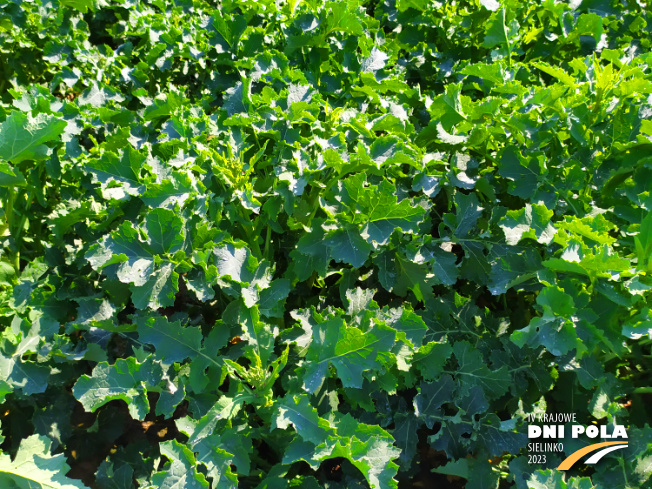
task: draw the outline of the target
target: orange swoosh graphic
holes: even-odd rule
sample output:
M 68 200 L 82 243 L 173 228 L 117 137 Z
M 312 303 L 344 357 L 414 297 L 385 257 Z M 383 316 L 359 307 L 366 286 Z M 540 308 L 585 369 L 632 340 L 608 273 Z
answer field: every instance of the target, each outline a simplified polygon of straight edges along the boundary
M 612 442 L 605 442 L 593 444 L 580 449 L 573 453 L 564 460 L 557 468 L 557 470 L 567 470 L 571 468 L 577 461 L 585 455 L 592 452 L 604 447 L 620 444 L 621 445 L 626 445 L 628 442 L 618 441 Z

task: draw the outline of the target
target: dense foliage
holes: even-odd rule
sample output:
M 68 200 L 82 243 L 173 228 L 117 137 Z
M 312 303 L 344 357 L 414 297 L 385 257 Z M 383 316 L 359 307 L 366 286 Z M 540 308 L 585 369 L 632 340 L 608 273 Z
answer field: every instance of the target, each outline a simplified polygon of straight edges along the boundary
M 0 265 L 0 484 L 12 488 L 364 488 L 422 487 L 604 489 L 649 487 L 652 470 L 651 386 L 652 276 L 652 92 L 651 15 L 643 2 L 619 0 L 546 1 L 308 0 L 227 0 L 218 5 L 207 0 L 12 0 L 0 3 L 0 193 L 3 243 Z M 566 440 L 564 454 L 550 454 L 545 465 L 528 465 L 525 415 L 546 412 L 575 412 L 582 424 L 627 425 L 630 446 L 591 466 L 580 464 L 566 474 L 553 469 L 579 446 L 580 440 Z

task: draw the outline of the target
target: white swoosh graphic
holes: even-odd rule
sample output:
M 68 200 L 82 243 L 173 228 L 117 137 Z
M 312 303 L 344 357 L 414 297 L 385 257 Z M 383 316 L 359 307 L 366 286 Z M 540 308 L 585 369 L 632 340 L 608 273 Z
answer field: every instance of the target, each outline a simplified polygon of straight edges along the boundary
M 611 452 L 615 450 L 627 447 L 629 445 L 626 444 L 622 445 L 616 445 L 604 448 L 593 454 L 590 458 L 585 461 L 585 464 L 594 464 L 598 462 L 602 457 Z

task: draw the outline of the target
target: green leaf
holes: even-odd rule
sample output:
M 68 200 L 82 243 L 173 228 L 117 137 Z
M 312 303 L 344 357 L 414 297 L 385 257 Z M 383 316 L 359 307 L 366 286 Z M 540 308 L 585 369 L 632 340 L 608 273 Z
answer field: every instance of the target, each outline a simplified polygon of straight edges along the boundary
M 128 196 L 140 196 L 145 191 L 145 187 L 140 180 L 140 173 L 143 165 L 147 158 L 146 154 L 140 152 L 128 145 L 126 149 L 120 149 L 118 153 L 111 152 L 107 151 L 102 154 L 101 158 L 92 160 L 87 163 L 88 170 L 93 174 L 94 178 L 101 186 L 103 196 L 108 199 L 124 200 Z
M 567 487 L 563 478 L 563 472 L 549 469 L 545 469 L 543 470 L 538 470 L 533 472 L 527 483 L 527 487 L 530 489 L 566 489 Z
M 366 310 L 372 301 L 377 290 L 362 289 L 358 287 L 354 289 L 347 290 L 345 294 L 348 303 L 347 314 L 351 316 L 355 316 L 362 311 Z
M 455 220 L 455 226 L 453 230 L 455 237 L 466 237 L 470 231 L 474 229 L 479 218 L 482 214 L 483 208 L 479 205 L 479 201 L 474 193 L 469 194 L 467 195 L 459 192 L 455 194 L 454 199 L 456 209 Z
M 636 253 L 638 260 L 638 268 L 647 271 L 652 272 L 652 212 L 648 212 L 641 222 L 639 234 L 635 238 Z
M 432 295 L 432 284 L 434 280 L 434 276 L 429 265 L 425 263 L 416 263 L 408 258 L 394 251 L 387 251 L 378 255 L 374 258 L 374 262 L 379 270 L 379 279 L 381 284 L 385 289 L 403 297 L 407 295 L 407 291 L 411 290 L 419 301 L 430 299 Z
M 601 42 L 603 32 L 603 18 L 595 12 L 583 13 L 578 17 L 574 30 L 579 35 L 585 35 L 592 36 L 597 44 Z
M 469 343 L 465 341 L 458 341 L 453 347 L 453 352 L 458 363 L 458 367 L 456 375 L 460 383 L 460 394 L 463 395 L 469 391 L 473 386 L 480 386 L 484 391 L 487 398 L 491 399 L 499 397 L 508 391 L 511 382 L 511 378 L 506 367 L 502 367 L 497 370 L 491 370 L 483 359 L 482 354 Z
M 118 263 L 116 274 L 118 279 L 123 283 L 129 284 L 134 304 L 138 309 L 167 307 L 173 305 L 178 291 L 179 276 L 173 263 L 160 259 L 156 253 L 172 253 L 183 244 L 184 236 L 181 220 L 165 209 L 158 209 L 146 218 L 142 229 L 147 233 L 147 243 L 141 240 L 139 230 L 128 221 L 103 239 L 100 243 L 93 245 L 86 254 L 86 258 L 94 269 L 99 271 L 110 265 Z
M 388 433 L 378 426 L 360 423 L 348 414 L 336 418 L 337 436 L 332 436 L 323 444 L 316 448 L 314 456 L 315 460 L 323 460 L 338 457 L 343 457 L 347 459 L 365 476 L 371 488 L 383 489 L 398 488 L 397 483 L 393 478 L 397 471 L 398 467 L 392 460 L 398 458 L 400 450 L 394 446 L 394 440 Z
M 553 77 L 557 79 L 564 84 L 574 88 L 575 85 L 575 79 L 562 69 L 558 67 L 549 65 L 545 63 L 541 62 L 534 62 L 533 66 Z
M 460 70 L 460 73 L 478 77 L 498 85 L 502 85 L 504 81 L 505 77 L 503 66 L 499 63 L 493 63 L 489 64 L 485 63 L 478 63 L 467 66 Z M 497 4 L 496 0 L 483 0 L 485 4 L 490 2 Z
M 330 249 L 331 256 L 335 261 L 347 263 L 355 267 L 359 267 L 363 266 L 373 248 L 360 234 L 356 227 L 348 226 L 344 228 L 329 234 L 324 244 L 326 244 Z
M 225 91 L 224 104 L 223 106 L 229 116 L 233 116 L 235 114 L 244 113 L 248 113 L 248 102 L 249 98 L 248 91 L 250 86 L 250 82 L 244 84 L 240 80 L 235 86 L 230 88 Z
M 310 277 L 315 270 L 320 277 L 326 275 L 326 271 L 331 258 L 331 251 L 324 238 L 326 234 L 322 227 L 323 221 L 316 219 L 312 223 L 312 228 L 310 232 L 303 235 L 297 243 L 296 248 L 290 252 L 295 272 L 299 280 L 303 281 Z
M 506 216 L 501 219 L 500 226 L 505 234 L 507 244 L 512 245 L 516 245 L 523 239 L 530 238 L 542 244 L 550 244 L 554 237 L 556 230 L 550 221 L 554 212 L 547 209 L 544 205 L 534 204 L 526 204 L 525 208 L 518 210 L 508 211 Z
M 580 219 L 568 216 L 563 220 L 555 224 L 558 229 L 563 229 L 569 232 L 590 240 L 589 243 L 594 242 L 601 245 L 611 245 L 617 240 L 610 233 L 616 230 L 616 226 L 605 218 L 603 214 L 595 216 L 588 216 Z
M 144 221 L 144 229 L 147 234 L 147 243 L 150 247 L 153 253 L 161 255 L 167 253 L 174 253 L 182 248 L 184 244 L 185 234 L 185 228 L 182 219 L 171 210 L 159 208 L 153 210 L 148 213 Z
M 275 412 L 272 419 L 272 428 L 287 429 L 291 424 L 302 439 L 315 445 L 316 446 L 324 443 L 333 430 L 327 420 L 320 418 L 315 408 L 310 405 L 309 397 L 304 394 L 297 396 L 288 395 L 281 399 L 275 402 Z
M 469 477 L 469 459 L 461 459 L 454 461 L 450 462 L 440 467 L 437 467 L 431 470 L 436 473 L 451 475 L 468 479 Z
M 407 198 L 397 204 L 394 187 L 383 182 L 364 203 L 358 201 L 368 213 L 366 223 L 362 229 L 361 236 L 369 242 L 382 245 L 386 244 L 394 230 L 400 229 L 403 233 L 418 233 L 418 226 L 423 220 L 425 209 L 412 205 Z
M 196 463 L 200 463 L 206 466 L 210 477 L 222 487 L 235 489 L 237 485 L 237 478 L 230 468 L 236 457 L 232 452 L 226 437 L 217 434 L 216 425 L 220 420 L 231 419 L 238 413 L 244 402 L 250 400 L 248 394 L 241 393 L 231 398 L 223 397 L 203 416 L 198 420 L 186 417 L 177 421 L 179 431 L 186 434 L 189 438 L 186 444 L 197 454 Z M 243 464 L 239 465 L 244 470 Z
M 535 250 L 530 248 L 522 251 L 515 247 L 498 245 L 494 245 L 491 250 L 491 266 L 490 279 L 488 285 L 490 290 L 493 295 L 497 295 L 505 293 L 512 287 L 519 289 L 535 278 L 535 274 L 542 268 L 541 257 L 539 253 Z
M 425 146 L 438 137 L 437 126 L 440 124 L 445 131 L 450 132 L 455 125 L 467 119 L 467 115 L 465 111 L 463 102 L 466 99 L 461 95 L 462 87 L 462 83 L 451 83 L 446 85 L 444 94 L 439 95 L 433 99 L 432 103 L 428 109 L 431 115 L 432 119 L 430 123 L 416 138 L 415 143 L 421 146 Z
M 404 12 L 411 8 L 420 11 L 426 11 L 429 5 L 427 0 L 397 0 L 397 7 L 400 12 Z
M 173 178 L 167 178 L 159 183 L 147 183 L 147 189 L 144 194 L 140 196 L 141 200 L 150 207 L 155 208 L 160 207 L 174 209 L 175 205 L 183 206 L 184 204 L 196 190 L 191 179 L 187 174 L 178 172 L 172 172 Z
M 201 354 L 202 333 L 200 328 L 191 326 L 182 327 L 180 321 L 169 322 L 167 318 L 159 316 L 157 317 L 140 317 L 136 319 L 137 329 L 139 340 L 144 343 L 153 345 L 156 349 L 157 356 L 163 364 L 168 365 L 176 362 L 180 362 L 188 358 L 194 358 Z
M 517 432 L 515 428 L 515 419 L 503 421 L 495 414 L 489 413 L 478 420 L 476 428 L 478 445 L 482 448 L 485 453 L 493 457 L 502 455 L 504 452 L 511 453 L 517 453 L 527 444 L 528 440 L 526 434 Z
M 513 146 L 508 146 L 502 153 L 500 163 L 499 170 L 500 175 L 511 180 L 509 184 L 509 193 L 525 199 L 533 197 L 541 184 L 540 180 L 544 178 L 547 172 L 543 163 L 539 158 L 532 158 L 528 161 L 522 157 L 517 148 Z
M 486 255 L 486 244 L 480 241 L 462 239 L 461 242 L 464 253 L 464 259 L 461 264 L 460 269 L 460 275 L 464 278 L 484 285 L 490 277 L 491 269 L 491 265 Z
M 647 307 L 642 307 L 640 312 L 629 319 L 623 324 L 622 330 L 622 334 L 627 337 L 635 339 L 639 339 L 643 336 L 647 335 L 652 339 L 652 315 L 650 309 Z
M 101 463 L 98 469 L 96 479 L 97 483 L 101 489 L 130 489 L 132 485 L 134 472 L 132 467 L 125 463 L 121 464 L 116 468 L 114 463 L 113 463 L 106 460 Z
M 94 83 L 91 87 L 82 94 L 77 100 L 78 106 L 89 105 L 93 107 L 102 107 L 106 106 L 109 100 L 115 100 L 119 102 L 123 101 L 124 97 L 105 87 L 99 88 L 97 83 Z M 92 0 L 68 0 L 72 3 L 76 1 L 80 4 L 85 1 L 91 4 Z
M 253 281 L 255 271 L 258 265 L 258 261 L 251 254 L 248 248 L 243 243 L 235 244 L 230 243 L 217 246 L 212 250 L 215 257 L 215 263 L 220 277 L 224 278 L 228 277 L 231 281 L 248 284 Z
M 415 415 L 431 429 L 435 423 L 441 421 L 443 414 L 441 408 L 443 404 L 451 402 L 454 398 L 457 388 L 456 384 L 449 375 L 443 375 L 440 379 L 434 382 L 423 382 L 420 386 L 419 393 L 414 399 L 414 405 Z
M 452 417 L 438 418 L 441 422 L 441 427 L 435 435 L 429 437 L 429 441 L 432 447 L 437 450 L 443 450 L 450 459 L 458 459 L 463 457 L 469 452 L 468 444 L 473 428 L 470 422 L 462 422 L 459 415 Z
M 572 323 L 558 318 L 546 317 L 532 319 L 529 325 L 522 329 L 514 332 L 510 337 L 514 343 L 521 347 L 527 343 L 532 346 L 542 345 L 552 354 L 558 356 L 565 354 L 578 346 L 578 341 L 577 334 L 574 329 Z
M 581 345 L 574 325 L 570 319 L 576 311 L 573 298 L 558 287 L 545 287 L 537 297 L 537 303 L 543 307 L 543 316 L 533 318 L 528 326 L 512 333 L 511 340 L 520 347 L 528 344 L 533 347 L 543 345 L 553 355 L 560 356 Z
M 241 306 L 239 311 L 238 322 L 242 328 L 242 339 L 248 342 L 248 347 L 252 349 L 254 353 L 249 357 L 253 361 L 259 361 L 266 367 L 273 350 L 274 340 L 274 330 L 265 322 L 260 319 L 258 308 L 255 306 L 248 308 Z
M 288 279 L 281 278 L 270 282 L 269 287 L 260 291 L 258 306 L 262 315 L 269 317 L 283 317 L 284 312 L 285 300 L 291 292 L 292 288 Z
M 24 186 L 26 185 L 26 181 L 24 177 L 20 171 L 12 167 L 4 161 L 0 161 L 0 187 L 11 187 Z
M 45 365 L 40 365 L 36 362 L 22 359 L 20 353 L 11 357 L 0 354 L 0 377 L 5 380 L 12 390 L 19 389 L 27 395 L 42 393 L 47 389 L 50 376 L 50 369 Z
M 209 483 L 202 473 L 197 472 L 195 456 L 190 449 L 175 440 L 169 440 L 161 444 L 161 454 L 165 456 L 170 461 L 165 470 L 155 473 L 152 477 L 152 482 L 158 487 L 164 489 L 171 489 L 182 488 L 192 489 L 209 488 Z
M 117 230 L 104 237 L 102 241 L 90 249 L 86 256 L 94 270 L 100 270 L 106 266 L 116 263 L 121 263 L 117 273 L 121 283 L 134 283 L 134 285 L 143 285 L 147 280 L 153 266 L 153 258 L 152 254 L 139 239 L 138 231 L 131 222 L 127 221 L 120 226 Z
M 434 381 L 442 374 L 445 365 L 448 361 L 453 351 L 451 346 L 447 343 L 442 343 L 430 342 L 420 348 L 414 355 L 412 363 L 421 373 L 425 380 Z
M 11 386 L 5 381 L 4 380 L 0 380 L 0 403 L 4 402 L 5 399 L 7 394 L 10 394 L 13 390 Z
M 387 60 L 389 59 L 389 56 L 382 51 L 377 48 L 378 47 L 373 47 L 369 56 L 364 59 L 361 64 L 361 68 L 363 72 L 375 72 L 384 68 Z
M 95 0 L 63 0 L 61 3 L 62 6 L 66 6 L 79 11 L 85 14 L 89 9 L 94 12 L 95 8 Z
M 169 307 L 175 304 L 175 295 L 178 291 L 179 274 L 175 272 L 172 264 L 163 262 L 163 266 L 151 272 L 146 282 L 142 286 L 134 284 L 129 287 L 132 292 L 132 300 L 136 308 L 142 310 L 147 308 L 156 309 L 163 307 Z M 132 276 L 121 276 L 128 279 Z
M 514 42 L 516 36 L 518 36 L 519 26 L 518 22 L 514 19 L 508 20 L 505 6 L 503 6 L 493 14 L 486 26 L 486 34 L 483 41 L 483 47 L 490 48 L 503 45 L 509 47 L 512 42 Z
M 7 484 L 12 488 L 23 489 L 85 489 L 85 485 L 79 481 L 67 478 L 65 474 L 71 469 L 66 463 L 66 457 L 63 453 L 54 456 L 50 454 L 51 441 L 46 437 L 41 435 L 31 435 L 20 442 L 19 449 L 13 461 L 8 454 L 0 454 L 0 480 Z
M 145 120 L 153 120 L 168 117 L 174 113 L 174 111 L 182 105 L 184 101 L 183 97 L 178 92 L 172 91 L 166 94 L 161 94 L 157 95 L 152 104 L 145 109 L 144 116 Z
M 354 326 L 348 327 L 342 318 L 334 318 L 317 325 L 313 332 L 313 337 L 306 354 L 307 362 L 303 379 L 303 385 L 305 390 L 312 393 L 319 388 L 327 374 L 329 363 L 334 366 L 344 387 L 362 388 L 363 372 L 382 368 L 384 364 L 383 358 L 394 343 L 396 331 L 386 326 L 378 324 L 373 326 L 369 331 L 363 332 Z
M 395 419 L 395 427 L 392 431 L 392 435 L 396 442 L 396 446 L 401 450 L 401 454 L 399 458 L 401 462 L 404 466 L 411 466 L 412 461 L 417 452 L 418 440 L 418 435 L 417 431 L 421 424 L 414 414 L 407 412 L 397 412 Z
M 566 252 L 562 254 L 562 258 L 551 258 L 542 262 L 543 265 L 551 270 L 560 272 L 580 274 L 592 278 L 602 277 L 611 279 L 630 269 L 632 263 L 626 258 L 622 257 L 607 245 L 603 246 L 593 250 L 586 250 L 580 255 L 575 248 L 569 247 Z
M 35 117 L 14 110 L 0 126 L 0 158 L 16 163 L 26 160 L 39 160 L 45 158 L 48 147 L 43 143 L 58 139 L 66 126 L 66 122 L 61 119 L 41 113 Z
M 558 287 L 551 286 L 543 289 L 537 297 L 536 302 L 543 307 L 544 314 L 552 315 L 552 314 L 564 317 L 569 317 L 573 315 L 576 310 L 573 298 Z
M 106 362 L 101 362 L 94 368 L 91 376 L 82 375 L 73 387 L 73 394 L 82 404 L 87 411 L 94 412 L 100 407 L 113 400 L 120 399 L 125 401 L 133 418 L 143 420 L 149 410 L 149 406 L 146 393 L 148 387 L 157 387 L 162 377 L 161 367 L 150 360 L 140 364 L 133 356 L 125 359 L 118 358 L 114 364 L 110 365 Z
M 386 318 L 387 324 L 398 331 L 397 339 L 402 335 L 405 335 L 405 339 L 411 343 L 410 347 L 417 347 L 421 345 L 428 330 L 427 326 L 421 317 L 414 312 L 408 309 L 390 309 Z

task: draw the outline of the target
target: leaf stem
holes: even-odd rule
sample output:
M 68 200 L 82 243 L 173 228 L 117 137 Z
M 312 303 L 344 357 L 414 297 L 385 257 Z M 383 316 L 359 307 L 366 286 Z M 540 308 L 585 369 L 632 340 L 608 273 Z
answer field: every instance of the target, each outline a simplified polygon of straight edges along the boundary
M 7 198 L 4 204 L 5 212 L 5 229 L 9 229 L 10 235 L 14 242 L 14 251 L 10 251 L 10 261 L 17 275 L 20 269 L 20 257 L 19 232 L 16 232 L 15 227 L 15 212 L 14 208 L 15 206 L 16 192 L 13 187 L 9 187 Z M 22 217 L 24 218 L 25 214 L 24 212 Z M 20 222 L 24 224 L 24 220 Z
M 32 202 L 32 193 L 29 189 L 26 194 L 25 206 L 20 214 L 20 220 L 16 226 L 13 218 L 16 213 L 15 208 L 15 190 L 10 188 L 12 197 L 12 206 L 11 219 L 12 221 L 9 227 L 10 232 L 14 240 L 15 251 L 12 259 L 13 261 L 13 266 L 17 275 L 20 273 L 20 260 L 21 240 L 25 223 L 27 219 L 27 214 Z
M 250 228 L 246 224 L 247 221 L 252 221 L 245 214 L 244 210 L 242 206 L 238 206 L 238 213 L 243 222 L 241 224 L 242 229 L 246 237 L 247 241 L 251 248 L 259 259 L 262 255 L 261 250 L 256 237 L 252 235 Z
M 266 229 L 266 236 L 264 252 L 264 257 L 271 261 L 270 251 L 271 251 L 270 247 L 271 243 L 271 235 L 272 231 L 271 227 L 268 223 Z
M 15 189 L 9 186 L 7 198 L 4 206 L 5 210 L 5 219 L 6 227 L 11 231 L 12 226 L 13 222 L 13 211 L 15 196 Z
M 28 190 L 26 194 L 26 201 L 25 206 L 21 215 L 20 221 L 16 227 L 15 234 L 15 240 L 18 241 L 22 236 L 24 225 L 27 219 L 27 213 L 33 201 L 32 194 L 31 190 Z
M 649 387 L 638 387 L 633 390 L 632 393 L 637 394 L 652 394 L 652 387 L 648 386 Z

